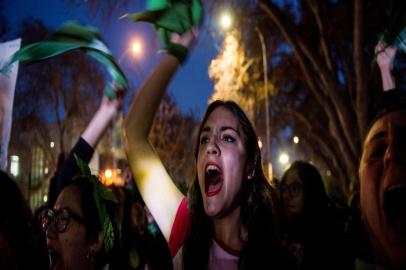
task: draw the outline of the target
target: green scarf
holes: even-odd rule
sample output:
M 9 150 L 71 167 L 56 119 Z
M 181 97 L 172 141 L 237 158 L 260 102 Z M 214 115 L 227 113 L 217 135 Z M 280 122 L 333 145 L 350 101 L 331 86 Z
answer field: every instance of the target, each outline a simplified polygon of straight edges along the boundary
M 136 22 L 143 21 L 154 24 L 164 45 L 163 50 L 177 57 L 181 63 L 186 59 L 188 53 L 188 49 L 181 45 L 170 42 L 171 33 L 183 34 L 191 30 L 193 27 L 201 24 L 203 16 L 203 9 L 201 0 L 147 0 L 147 11 L 139 13 L 126 14 L 121 18 L 129 18 Z
M 354 269 L 357 270 L 390 270 L 387 268 L 385 268 L 372 263 L 367 262 L 360 259 L 356 259 L 355 261 L 355 265 Z
M 406 53 L 406 7 L 405 2 L 401 1 L 396 5 L 394 4 L 392 11 L 388 15 L 386 21 L 384 29 L 379 39 L 385 42 L 389 46 L 391 45 L 396 47 Z
M 110 51 L 102 40 L 100 35 L 95 28 L 82 26 L 73 22 L 69 22 L 53 33 L 51 35 L 49 39 L 44 41 L 33 43 L 22 48 L 15 53 L 0 70 L 1 73 L 7 73 L 13 63 L 17 61 L 35 62 L 43 60 L 74 50 L 82 50 L 105 66 L 108 72 L 118 86 L 124 90 L 128 89 L 128 82 L 123 72 L 114 59 Z M 105 89 L 105 93 L 110 99 L 114 99 L 116 96 L 111 83 Z
M 108 252 L 114 245 L 114 239 L 115 239 L 112 219 L 108 214 L 106 206 L 106 202 L 118 203 L 115 197 L 107 188 L 102 185 L 97 176 L 91 174 L 90 167 L 75 154 L 75 159 L 83 177 L 86 177 L 93 185 L 93 196 L 96 206 L 102 227 L 104 238 L 105 251 Z

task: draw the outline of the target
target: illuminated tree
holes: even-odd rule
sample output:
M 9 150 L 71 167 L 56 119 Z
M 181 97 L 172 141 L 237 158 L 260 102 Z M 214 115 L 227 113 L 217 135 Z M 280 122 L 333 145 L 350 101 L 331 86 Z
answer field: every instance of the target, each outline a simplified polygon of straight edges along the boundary
M 264 98 L 265 94 L 264 88 L 263 75 L 261 68 L 261 62 L 260 57 L 248 57 L 242 41 L 240 32 L 234 30 L 227 33 L 224 39 L 221 51 L 216 58 L 211 61 L 208 72 L 210 77 L 214 82 L 214 91 L 209 102 L 219 99 L 228 100 L 232 100 L 241 106 L 248 115 L 252 122 L 256 124 L 256 117 L 258 113 L 258 107 L 260 103 Z M 268 91 L 271 95 L 273 92 L 273 85 L 269 82 Z
M 271 105 L 273 136 L 288 126 L 301 140 L 300 147 L 306 151 L 302 158 L 315 163 L 323 168 L 322 174 L 332 174 L 329 178 L 348 198 L 357 191 L 357 171 L 362 141 L 366 131 L 369 117 L 368 112 L 377 88 L 373 84 L 379 85 L 379 75 L 374 76 L 373 49 L 384 26 L 386 17 L 393 6 L 401 1 L 328 1 L 306 0 L 273 1 L 269 0 L 251 1 L 245 0 L 223 1 L 215 1 L 215 6 L 228 6 L 235 14 L 236 26 L 245 38 L 241 39 L 247 56 L 252 57 L 259 54 L 258 43 L 253 42 L 253 34 L 258 27 L 264 35 L 267 43 L 269 75 L 278 95 L 270 99 Z M 214 14 L 219 8 L 212 9 Z M 278 140 L 285 140 L 282 135 Z

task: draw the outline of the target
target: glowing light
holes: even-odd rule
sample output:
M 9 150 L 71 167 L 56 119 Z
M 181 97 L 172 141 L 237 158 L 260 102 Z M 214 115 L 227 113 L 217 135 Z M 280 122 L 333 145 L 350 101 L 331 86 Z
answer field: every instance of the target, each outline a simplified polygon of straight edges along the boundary
M 48 196 L 45 194 L 43 197 L 43 201 L 44 203 L 48 201 Z
M 132 52 L 136 55 L 137 55 L 141 52 L 142 48 L 141 43 L 138 41 L 134 41 L 131 46 Z
M 227 13 L 223 13 L 220 18 L 220 24 L 223 29 L 228 29 L 230 28 L 232 24 L 232 20 L 231 16 Z
M 52 140 L 50 143 L 50 147 L 53 148 L 54 148 L 55 144 Z
M 299 137 L 295 136 L 293 138 L 293 142 L 296 144 L 300 143 L 299 142 Z
M 14 175 L 12 176 L 17 177 L 19 174 L 19 156 L 13 155 L 11 156 L 10 171 L 11 175 Z
M 273 177 L 273 167 L 271 162 L 269 163 L 268 164 L 268 174 L 270 178 L 269 180 L 272 181 Z
M 258 145 L 261 150 L 263 146 L 262 143 L 262 142 L 260 138 L 258 138 Z
M 286 165 L 289 161 L 289 157 L 288 154 L 284 153 L 281 153 L 279 157 L 279 161 L 282 165 Z
M 106 169 L 104 173 L 104 175 L 106 179 L 110 179 L 111 178 L 113 174 L 112 170 L 108 169 Z

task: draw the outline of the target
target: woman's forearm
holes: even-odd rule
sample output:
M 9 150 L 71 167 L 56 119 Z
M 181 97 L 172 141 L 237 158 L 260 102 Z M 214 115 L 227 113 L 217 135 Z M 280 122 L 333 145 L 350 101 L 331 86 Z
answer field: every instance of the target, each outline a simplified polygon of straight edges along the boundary
M 168 241 L 171 231 L 173 222 L 177 212 L 178 207 L 183 197 L 182 193 L 178 189 L 165 169 L 160 159 L 149 142 L 148 137 L 153 121 L 156 112 L 167 87 L 179 65 L 178 59 L 170 55 L 165 55 L 154 71 L 144 84 L 132 104 L 124 125 L 124 131 L 125 147 L 128 161 L 138 188 L 143 199 L 150 210 L 164 236 Z
M 164 57 L 148 79 L 146 80 L 131 106 L 125 122 L 125 130 L 127 139 L 129 144 L 128 147 L 140 139 L 147 139 L 152 125 L 155 114 L 164 95 L 167 87 L 171 79 L 179 66 L 179 61 L 174 56 L 167 54 Z

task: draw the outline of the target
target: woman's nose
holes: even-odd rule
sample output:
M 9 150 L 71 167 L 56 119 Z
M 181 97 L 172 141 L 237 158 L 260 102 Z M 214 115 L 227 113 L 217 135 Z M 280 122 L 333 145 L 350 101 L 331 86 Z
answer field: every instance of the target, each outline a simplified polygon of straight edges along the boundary
M 208 145 L 206 149 L 206 153 L 209 154 L 219 154 L 220 151 L 215 138 L 211 138 L 208 143 Z

